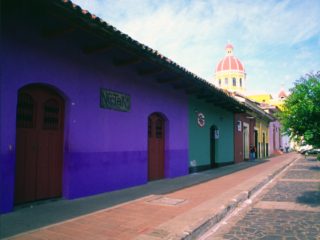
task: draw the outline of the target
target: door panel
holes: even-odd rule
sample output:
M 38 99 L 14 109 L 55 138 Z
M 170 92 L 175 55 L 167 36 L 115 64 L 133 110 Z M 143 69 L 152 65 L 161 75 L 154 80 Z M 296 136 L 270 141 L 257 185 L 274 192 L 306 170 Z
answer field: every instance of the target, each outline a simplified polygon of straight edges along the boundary
M 33 201 L 36 190 L 36 167 L 37 151 L 37 147 L 35 144 L 37 137 L 34 131 L 28 130 L 22 130 L 17 137 L 16 169 L 15 196 L 16 194 L 15 200 L 17 203 L 22 202 Z

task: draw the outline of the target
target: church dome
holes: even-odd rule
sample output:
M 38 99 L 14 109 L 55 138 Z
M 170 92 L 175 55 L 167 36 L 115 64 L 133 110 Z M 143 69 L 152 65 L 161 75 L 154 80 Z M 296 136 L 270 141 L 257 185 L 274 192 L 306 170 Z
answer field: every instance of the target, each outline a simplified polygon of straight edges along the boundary
M 218 62 L 215 69 L 214 80 L 214 84 L 218 87 L 230 91 L 236 91 L 241 93 L 245 93 L 246 79 L 246 75 L 244 67 L 240 60 L 236 58 L 233 54 L 234 48 L 232 44 L 228 43 L 225 48 L 226 54 L 224 58 Z
M 217 72 L 226 71 L 232 71 L 243 72 L 244 74 L 245 70 L 244 67 L 240 60 L 233 56 L 233 47 L 231 44 L 227 44 L 225 48 L 226 50 L 226 55 L 217 65 L 215 70 L 216 74 Z
M 285 91 L 283 90 L 285 89 L 281 89 L 278 95 L 279 100 L 280 99 L 284 99 L 287 98 L 287 95 Z

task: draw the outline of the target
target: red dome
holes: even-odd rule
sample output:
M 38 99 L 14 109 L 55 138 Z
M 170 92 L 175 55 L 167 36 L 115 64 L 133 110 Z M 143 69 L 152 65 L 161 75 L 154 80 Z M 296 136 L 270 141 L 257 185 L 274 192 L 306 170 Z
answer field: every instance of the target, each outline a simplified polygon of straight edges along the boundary
M 240 61 L 240 60 L 233 56 L 227 55 L 229 56 L 225 56 L 218 64 L 215 71 L 217 72 L 222 71 L 237 71 L 244 72 L 245 70 L 243 65 Z M 232 48 L 232 45 L 231 46 Z
M 278 97 L 282 99 L 287 97 L 287 95 L 283 89 L 282 88 L 278 95 Z

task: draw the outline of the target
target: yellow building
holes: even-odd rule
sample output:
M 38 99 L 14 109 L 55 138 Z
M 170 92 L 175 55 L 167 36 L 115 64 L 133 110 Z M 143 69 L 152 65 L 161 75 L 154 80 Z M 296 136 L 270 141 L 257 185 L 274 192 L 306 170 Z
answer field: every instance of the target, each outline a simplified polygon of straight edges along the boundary
M 273 98 L 271 94 L 263 94 L 247 95 L 248 98 L 259 103 L 264 104 L 275 106 L 279 108 L 281 111 L 283 108 L 284 100 L 286 99 L 288 95 L 285 92 L 283 88 L 282 88 L 278 94 L 278 98 L 276 99 Z
M 228 91 L 244 93 L 245 89 L 246 75 L 244 67 L 240 60 L 236 58 L 233 54 L 233 47 L 231 44 L 227 44 L 225 48 L 226 50 L 226 56 L 218 63 L 216 67 L 215 72 L 214 82 L 217 87 L 228 90 Z
M 257 102 L 262 103 L 270 104 L 273 100 L 273 98 L 271 94 L 254 94 L 256 95 L 252 95 L 246 96 L 250 99 Z
M 254 129 L 255 129 L 255 143 L 257 147 L 257 150 L 258 158 L 264 158 L 269 156 L 269 121 L 265 119 L 261 118 L 256 118 L 256 121 Z
M 252 133 L 252 135 L 249 133 L 253 138 L 253 140 L 251 140 L 251 144 L 256 147 L 257 158 L 264 158 L 268 157 L 270 153 L 269 150 L 269 141 L 270 143 L 269 134 L 269 123 L 274 121 L 276 119 L 275 118 L 261 108 L 257 102 L 251 100 L 240 94 L 236 92 L 233 93 L 236 99 L 241 102 L 246 106 L 248 110 L 245 112 L 251 117 L 246 117 L 249 118 L 254 119 L 255 123 L 254 125 L 254 129 L 251 129 Z

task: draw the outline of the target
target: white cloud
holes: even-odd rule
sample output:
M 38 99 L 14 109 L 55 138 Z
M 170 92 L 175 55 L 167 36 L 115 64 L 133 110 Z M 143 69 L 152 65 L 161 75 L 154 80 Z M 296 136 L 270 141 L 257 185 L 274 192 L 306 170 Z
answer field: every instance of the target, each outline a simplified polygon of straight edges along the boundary
M 274 90 L 279 89 L 281 80 L 286 83 L 287 88 L 290 84 L 287 76 L 292 77 L 291 82 L 307 71 L 320 69 L 319 49 L 320 21 L 318 16 L 320 11 L 320 2 L 316 0 L 302 1 L 295 0 L 275 1 L 255 1 L 245 0 L 241 1 L 197 0 L 156 1 L 150 0 L 112 0 L 108 1 L 98 0 L 74 0 L 75 3 L 97 15 L 137 40 L 155 49 L 200 76 L 208 80 L 212 79 L 215 67 L 218 62 L 224 55 L 224 47 L 228 39 L 234 44 L 236 56 L 244 63 L 248 76 L 248 89 L 258 88 Z M 309 40 L 315 38 L 314 42 Z

